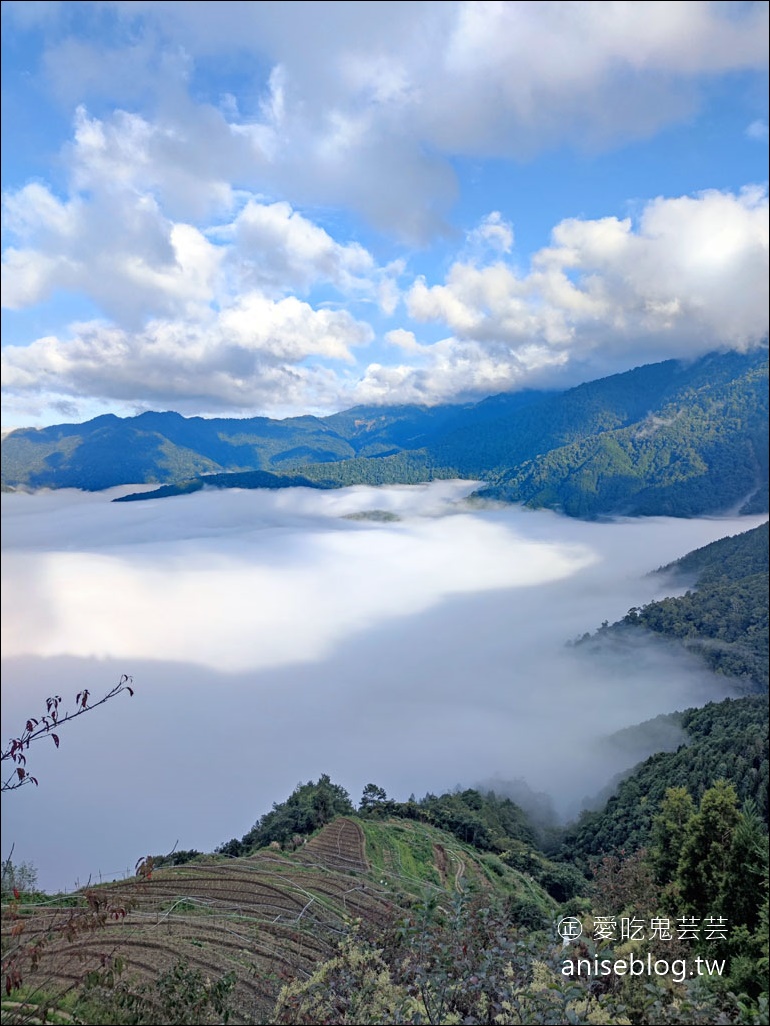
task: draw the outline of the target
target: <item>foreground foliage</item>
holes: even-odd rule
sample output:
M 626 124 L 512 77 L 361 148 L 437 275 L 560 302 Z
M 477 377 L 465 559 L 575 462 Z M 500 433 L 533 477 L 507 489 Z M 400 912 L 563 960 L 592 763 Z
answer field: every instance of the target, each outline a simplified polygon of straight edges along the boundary
M 396 924 L 386 937 L 366 938 L 357 928 L 343 941 L 336 956 L 318 968 L 309 980 L 290 983 L 281 991 L 272 1021 L 282 1024 L 499 1024 L 505 1026 L 532 1024 L 680 1024 L 760 1023 L 764 1014 L 759 1006 L 729 998 L 722 1002 L 715 993 L 690 982 L 678 983 L 669 978 L 633 979 L 616 976 L 593 981 L 565 975 L 565 955 L 612 958 L 618 953 L 610 946 L 587 942 L 566 950 L 549 935 L 521 931 L 497 908 L 461 896 L 449 908 L 427 903 Z

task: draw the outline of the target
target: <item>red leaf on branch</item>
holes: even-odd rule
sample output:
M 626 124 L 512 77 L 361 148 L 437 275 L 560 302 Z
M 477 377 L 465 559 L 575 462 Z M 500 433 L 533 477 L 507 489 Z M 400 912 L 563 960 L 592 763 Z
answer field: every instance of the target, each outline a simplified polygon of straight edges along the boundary
M 55 734 L 51 734 L 51 736 L 57 748 L 58 749 L 60 742 L 59 737 Z

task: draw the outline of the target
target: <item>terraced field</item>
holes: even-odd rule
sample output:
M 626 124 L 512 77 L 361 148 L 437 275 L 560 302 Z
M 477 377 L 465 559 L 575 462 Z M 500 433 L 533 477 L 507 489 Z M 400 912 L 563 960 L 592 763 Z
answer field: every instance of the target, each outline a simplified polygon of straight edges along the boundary
M 370 868 L 366 858 L 364 831 L 359 823 L 345 817 L 340 817 L 319 832 L 302 850 L 302 855 L 332 868 L 357 872 L 366 872 Z
M 79 933 L 74 939 L 67 939 L 67 925 L 76 910 L 56 904 L 25 906 L 23 942 L 47 938 L 36 972 L 24 981 L 60 994 L 83 979 L 84 971 L 118 952 L 132 974 L 150 980 L 182 959 L 213 981 L 233 969 L 237 975 L 232 1023 L 256 1022 L 271 1009 L 281 985 L 291 979 L 307 977 L 320 962 L 332 956 L 349 920 L 360 917 L 376 932 L 425 891 L 460 891 L 467 887 L 495 888 L 506 894 L 525 893 L 530 898 L 533 884 L 505 866 L 502 878 L 491 872 L 482 856 L 431 827 L 407 821 L 377 822 L 338 818 L 294 853 L 266 850 L 239 860 L 214 855 L 184 866 L 154 871 L 150 878 L 100 886 L 89 891 L 91 904 L 108 916 L 104 928 Z M 3 910 L 3 944 L 11 943 L 13 924 Z M 546 905 L 550 902 L 538 888 L 537 897 Z

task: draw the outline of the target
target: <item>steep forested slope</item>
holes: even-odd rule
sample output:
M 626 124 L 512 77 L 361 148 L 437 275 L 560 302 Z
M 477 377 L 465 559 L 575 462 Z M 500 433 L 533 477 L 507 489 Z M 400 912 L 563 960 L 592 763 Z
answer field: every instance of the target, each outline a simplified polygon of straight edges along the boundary
M 767 688 L 770 663 L 768 644 L 770 637 L 768 607 L 768 523 L 753 530 L 717 541 L 686 556 L 661 570 L 672 575 L 672 585 L 695 578 L 695 586 L 684 595 L 653 602 L 643 607 L 631 609 L 622 621 L 600 630 L 592 641 L 600 640 L 604 636 L 617 636 L 625 630 L 646 629 L 660 635 L 678 639 L 691 651 L 697 653 L 712 670 L 734 678 L 752 688 Z
M 768 820 L 768 711 L 766 699 L 760 695 L 707 704 L 702 709 L 690 709 L 677 716 L 690 741 L 677 751 L 656 754 L 644 762 L 619 785 L 615 794 L 600 811 L 583 814 L 577 825 L 568 832 L 563 845 L 563 857 L 584 864 L 588 856 L 623 849 L 629 852 L 650 845 L 653 820 L 669 787 L 684 787 L 696 801 L 718 780 L 723 779 L 733 784 L 741 801 L 752 800 L 766 824 Z
M 597 431 L 585 430 L 566 444 L 551 445 L 539 455 L 517 461 L 494 479 L 485 494 L 502 499 L 563 510 L 570 515 L 586 517 L 614 513 L 689 516 L 741 507 L 765 508 L 768 473 L 767 440 L 768 406 L 767 361 L 749 360 L 732 355 L 704 360 L 686 372 L 671 363 L 667 385 L 654 397 L 648 392 L 646 409 L 642 412 L 643 401 L 630 411 L 624 424 L 606 420 L 607 427 Z

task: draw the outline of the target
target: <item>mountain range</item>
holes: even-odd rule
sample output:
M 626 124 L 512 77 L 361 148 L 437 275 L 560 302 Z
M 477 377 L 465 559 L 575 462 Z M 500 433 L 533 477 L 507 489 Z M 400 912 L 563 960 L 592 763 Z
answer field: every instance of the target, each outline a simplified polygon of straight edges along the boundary
M 362 406 L 326 417 L 305 416 L 283 419 L 186 418 L 174 412 L 147 412 L 126 419 L 107 414 L 84 423 L 12 431 L 2 442 L 2 488 L 75 488 L 94 491 L 125 484 L 159 484 L 163 489 L 125 497 L 143 499 L 213 487 L 263 488 L 301 485 L 328 488 L 357 484 L 414 483 L 457 476 L 482 482 L 481 496 L 559 510 L 569 515 L 588 518 L 617 514 L 690 516 L 727 512 L 759 513 L 768 510 L 768 361 L 766 347 L 747 353 L 713 353 L 692 362 L 670 360 L 589 382 L 563 392 L 521 391 L 463 405 L 417 406 Z

